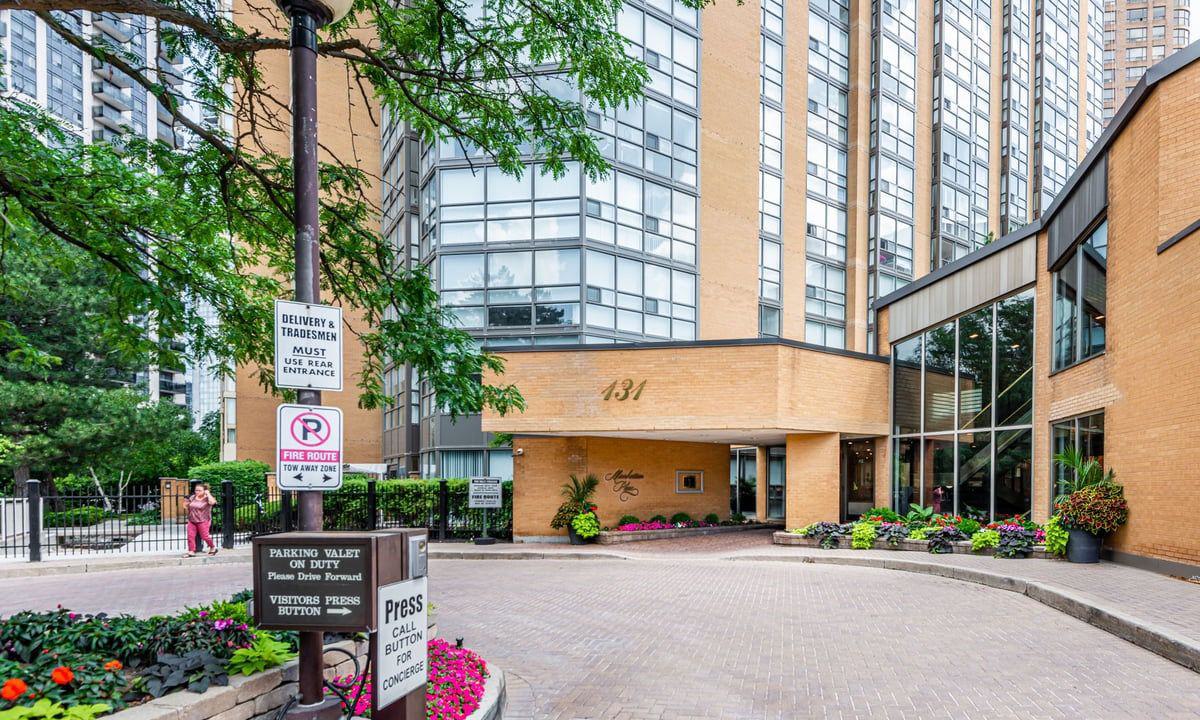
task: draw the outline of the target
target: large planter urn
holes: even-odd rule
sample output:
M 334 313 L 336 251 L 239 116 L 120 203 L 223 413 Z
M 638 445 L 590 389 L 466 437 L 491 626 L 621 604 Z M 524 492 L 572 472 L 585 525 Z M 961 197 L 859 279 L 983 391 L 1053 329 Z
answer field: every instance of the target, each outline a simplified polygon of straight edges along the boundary
M 586 544 L 587 540 L 579 536 L 572 524 L 568 524 L 567 526 L 569 542 L 572 545 L 581 545 Z
M 1070 529 L 1067 547 L 1067 560 L 1074 563 L 1099 563 L 1103 536 L 1096 535 L 1084 530 Z

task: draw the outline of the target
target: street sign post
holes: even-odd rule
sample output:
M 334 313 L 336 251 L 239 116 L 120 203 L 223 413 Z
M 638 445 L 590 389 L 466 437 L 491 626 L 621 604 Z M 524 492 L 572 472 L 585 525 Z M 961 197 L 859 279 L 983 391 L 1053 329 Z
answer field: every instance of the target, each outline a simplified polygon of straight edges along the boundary
M 376 623 L 377 631 L 374 686 L 375 708 L 381 710 L 402 699 L 414 690 L 426 685 L 428 674 L 427 652 L 428 606 L 427 578 L 423 576 L 379 587 L 376 605 L 377 616 Z
M 279 388 L 341 391 L 343 387 L 342 336 L 342 308 L 310 303 L 275 300 L 275 385 Z
M 502 505 L 502 483 L 499 477 L 471 477 L 469 481 L 468 509 L 483 509 L 483 531 L 480 537 L 475 538 L 475 545 L 486 545 L 495 544 L 495 539 L 488 536 L 487 531 L 488 522 L 487 515 L 488 509 L 500 509 Z
M 325 491 L 341 488 L 343 475 L 342 411 L 336 407 L 282 404 L 277 408 L 277 485 L 282 490 L 312 490 Z

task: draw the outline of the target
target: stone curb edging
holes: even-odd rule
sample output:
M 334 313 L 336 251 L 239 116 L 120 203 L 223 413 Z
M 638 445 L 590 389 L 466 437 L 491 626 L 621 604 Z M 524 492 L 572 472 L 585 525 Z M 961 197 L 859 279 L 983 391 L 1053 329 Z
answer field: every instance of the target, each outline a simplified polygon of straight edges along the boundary
M 599 545 L 609 545 L 640 541 L 670 539 L 766 529 L 780 526 L 761 523 L 752 524 L 689 528 L 676 528 L 656 530 L 624 531 L 603 531 L 599 533 L 597 540 Z
M 739 555 L 725 558 L 729 560 L 750 561 L 798 562 L 814 564 L 829 564 L 876 568 L 924 574 L 983 585 L 1024 595 L 1051 608 L 1078 619 L 1194 671 L 1200 673 L 1200 643 L 1177 633 L 1144 621 L 1070 591 L 1044 583 L 965 567 L 897 558 L 857 557 L 810 555 L 785 556 L 773 555 Z
M 772 535 L 772 544 L 786 546 L 795 546 L 811 548 L 820 548 L 820 544 L 816 538 L 805 537 L 793 532 L 777 531 Z M 916 540 L 905 538 L 900 540 L 899 546 L 895 547 L 889 546 L 885 540 L 876 539 L 872 549 L 879 550 L 928 552 L 928 545 L 926 540 Z M 962 554 L 980 556 L 985 554 L 971 550 L 971 540 L 951 541 L 952 554 Z M 1060 559 L 1045 550 L 1045 545 L 1034 545 L 1029 557 L 1035 559 Z M 852 549 L 852 541 L 850 537 L 838 537 L 838 549 Z
M 626 556 L 610 553 L 560 551 L 556 552 L 516 551 L 449 551 L 430 548 L 429 559 L 466 560 L 617 560 L 627 560 Z
M 0 579 L 50 576 L 55 575 L 78 574 L 123 570 L 131 570 L 183 566 L 244 563 L 250 563 L 252 558 L 248 548 L 236 550 L 225 550 L 214 556 L 198 556 L 194 558 L 186 558 L 175 556 L 142 555 L 120 560 L 99 559 L 80 562 L 68 560 L 53 560 L 36 563 L 25 562 L 0 565 Z
M 489 676 L 485 682 L 484 692 L 480 699 L 480 706 L 468 716 L 467 720 L 502 720 L 507 700 L 505 674 L 501 668 L 488 664 Z

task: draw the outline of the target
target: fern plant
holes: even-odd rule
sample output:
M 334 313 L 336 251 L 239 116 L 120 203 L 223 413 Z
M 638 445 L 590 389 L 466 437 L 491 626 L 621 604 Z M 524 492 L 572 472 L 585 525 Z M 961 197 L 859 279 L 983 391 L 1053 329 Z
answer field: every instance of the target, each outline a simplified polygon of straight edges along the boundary
M 589 473 L 581 479 L 573 473 L 569 477 L 569 482 L 562 485 L 561 492 L 564 499 L 551 522 L 551 527 L 559 529 L 569 526 L 576 515 L 590 511 L 592 507 L 592 498 L 599 484 L 598 476 Z
M 1070 471 L 1066 480 L 1062 482 L 1060 486 L 1063 490 L 1055 499 L 1056 504 L 1064 501 L 1069 495 L 1084 488 L 1104 483 L 1115 483 L 1115 472 L 1111 469 L 1105 471 L 1097 457 L 1086 457 L 1077 449 L 1072 447 L 1064 450 L 1055 455 L 1053 460 L 1057 463 Z

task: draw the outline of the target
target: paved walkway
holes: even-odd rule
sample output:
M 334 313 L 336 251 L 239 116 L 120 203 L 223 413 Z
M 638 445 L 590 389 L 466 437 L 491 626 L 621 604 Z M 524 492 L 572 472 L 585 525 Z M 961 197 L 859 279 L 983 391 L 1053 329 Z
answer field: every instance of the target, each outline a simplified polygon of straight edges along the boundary
M 1036 716 L 1054 718 L 1199 718 L 1200 675 L 1018 594 L 950 579 L 870 568 L 777 561 L 819 551 L 769 546 L 761 536 L 715 536 L 683 545 L 678 540 L 621 546 L 618 556 L 568 561 L 572 548 L 508 546 L 481 552 L 540 552 L 563 558 L 514 562 L 433 559 L 429 575 L 441 635 L 461 638 L 509 673 L 509 719 L 778 718 L 999 718 Z M 250 567 L 245 562 L 5 579 L 0 597 L 0 616 L 24 608 L 51 608 L 60 602 L 81 611 L 123 611 L 146 615 L 229 595 L 250 584 Z M 1107 586 L 1109 573 L 1134 572 L 1146 582 L 1147 603 L 1173 583 L 1192 594 L 1192 605 L 1173 595 L 1165 601 L 1195 617 L 1200 587 L 1115 566 L 1090 567 Z M 1042 572 L 1038 561 L 1006 561 L 952 555 L 939 559 Z M 436 546 L 434 555 L 475 550 L 466 546 Z M 1068 564 L 1046 562 L 1052 569 L 1074 573 Z M 889 557 L 921 554 L 880 552 Z

